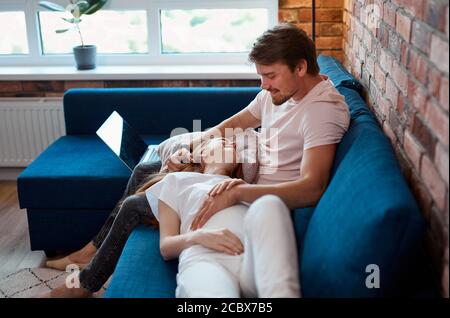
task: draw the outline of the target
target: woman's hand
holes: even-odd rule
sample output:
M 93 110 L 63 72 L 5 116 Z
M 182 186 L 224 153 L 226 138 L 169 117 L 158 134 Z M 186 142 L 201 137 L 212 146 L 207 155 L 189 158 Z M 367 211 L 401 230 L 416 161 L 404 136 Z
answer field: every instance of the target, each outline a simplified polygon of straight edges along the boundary
M 198 229 L 193 233 L 194 237 L 193 236 L 194 242 L 203 246 L 214 250 L 232 255 L 238 255 L 243 253 L 244 249 L 243 245 L 239 238 L 228 229 Z
M 167 159 L 165 164 L 170 172 L 177 172 L 182 170 L 188 164 L 192 161 L 192 154 L 186 148 L 182 148 L 178 150 L 175 153 Z
M 208 193 L 208 195 L 213 197 L 220 194 L 225 191 L 230 189 L 237 185 L 246 183 L 244 180 L 235 178 L 236 179 L 228 179 L 216 184 Z

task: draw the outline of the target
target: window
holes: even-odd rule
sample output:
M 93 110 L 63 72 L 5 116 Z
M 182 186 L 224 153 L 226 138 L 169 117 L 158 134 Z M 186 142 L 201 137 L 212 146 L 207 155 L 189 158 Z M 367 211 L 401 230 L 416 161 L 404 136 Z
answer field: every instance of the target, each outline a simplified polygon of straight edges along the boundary
M 85 44 L 96 43 L 98 53 L 113 54 L 121 54 L 134 53 L 139 54 L 148 52 L 146 13 L 145 11 L 121 11 L 103 10 L 91 15 L 83 16 L 80 25 L 81 33 Z M 39 14 L 39 21 L 42 43 L 42 50 L 43 54 L 66 54 L 71 52 L 73 47 L 82 44 L 80 36 L 76 29 L 70 29 L 64 34 L 58 34 L 54 30 L 67 29 L 69 24 L 61 18 L 68 16 L 63 13 L 55 12 L 41 11 Z
M 27 38 L 26 25 L 25 20 L 25 16 L 24 12 L 18 11 L 5 11 L 0 13 L 0 28 L 1 32 L 0 49 L 0 54 L 16 54 L 20 55 L 29 53 Z
M 247 55 L 255 39 L 267 29 L 277 23 L 278 15 L 278 0 L 149 0 L 110 0 L 106 6 L 91 16 L 83 16 L 80 25 L 83 43 L 96 45 L 98 54 L 97 61 L 98 65 L 221 64 L 241 64 L 247 62 Z M 72 47 L 82 44 L 78 30 L 73 29 L 63 33 L 56 33 L 55 30 L 66 29 L 72 26 L 61 19 L 70 17 L 69 13 L 49 11 L 39 6 L 39 0 L 0 0 L 0 65 L 73 65 Z M 64 7 L 68 5 L 69 0 L 51 0 Z
M 160 14 L 162 33 L 161 31 L 162 49 L 162 53 L 244 53 L 249 51 L 257 36 L 262 33 L 267 29 L 267 17 L 268 13 L 266 9 L 198 9 L 196 10 L 162 10 Z

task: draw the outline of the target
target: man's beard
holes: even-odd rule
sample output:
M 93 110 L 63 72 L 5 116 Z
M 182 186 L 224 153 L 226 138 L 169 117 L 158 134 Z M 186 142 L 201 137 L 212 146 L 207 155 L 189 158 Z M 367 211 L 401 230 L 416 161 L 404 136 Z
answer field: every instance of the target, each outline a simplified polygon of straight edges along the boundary
M 290 99 L 293 96 L 289 96 L 281 95 L 280 96 L 276 98 L 271 94 L 272 102 L 273 104 L 277 106 L 281 105 Z

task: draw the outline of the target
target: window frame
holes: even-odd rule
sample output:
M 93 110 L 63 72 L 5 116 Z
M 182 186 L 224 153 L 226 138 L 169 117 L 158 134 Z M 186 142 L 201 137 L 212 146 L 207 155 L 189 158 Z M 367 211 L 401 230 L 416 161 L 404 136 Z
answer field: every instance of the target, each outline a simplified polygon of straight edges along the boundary
M 102 9 L 121 10 L 146 10 L 148 43 L 157 43 L 157 45 L 149 45 L 148 53 L 136 54 L 109 54 L 97 53 L 97 65 L 101 66 L 106 65 L 174 65 L 237 64 L 247 64 L 248 53 L 181 53 L 173 54 L 161 53 L 161 29 L 160 10 L 169 9 L 197 9 L 264 8 L 268 9 L 268 27 L 278 24 L 278 0 L 192 0 L 188 2 L 184 0 L 112 0 Z M 1 0 L 0 5 L 0 11 L 24 11 L 25 14 L 29 54 L 19 55 L 0 55 L 0 66 L 52 66 L 61 65 L 68 66 L 74 63 L 72 54 L 57 54 L 45 55 L 42 51 L 38 12 L 47 10 L 38 6 L 39 0 Z M 63 6 L 67 6 L 68 0 L 51 0 Z

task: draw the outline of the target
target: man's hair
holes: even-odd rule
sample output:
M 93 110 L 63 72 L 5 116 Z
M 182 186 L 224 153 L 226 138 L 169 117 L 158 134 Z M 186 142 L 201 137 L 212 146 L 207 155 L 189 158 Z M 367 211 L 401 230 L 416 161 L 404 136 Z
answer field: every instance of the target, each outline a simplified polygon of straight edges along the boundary
M 270 65 L 279 62 L 286 64 L 293 72 L 302 58 L 307 61 L 307 74 L 316 75 L 319 73 L 319 67 L 317 63 L 316 49 L 314 43 L 304 31 L 289 23 L 282 23 L 268 30 L 258 37 L 249 55 L 249 61 L 263 65 Z

